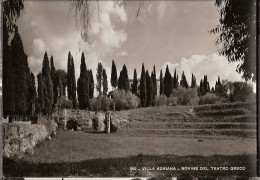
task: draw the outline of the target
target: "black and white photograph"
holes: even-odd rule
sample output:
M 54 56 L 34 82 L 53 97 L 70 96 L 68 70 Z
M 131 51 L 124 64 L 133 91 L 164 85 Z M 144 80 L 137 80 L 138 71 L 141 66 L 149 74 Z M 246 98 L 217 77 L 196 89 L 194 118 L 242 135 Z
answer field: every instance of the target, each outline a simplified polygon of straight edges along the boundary
M 257 86 L 257 4 L 256 0 L 186 0 L 182 1 L 114 0 L 110 1 L 92 0 L 5 0 L 1 2 L 2 34 L 1 86 L 2 122 L 2 171 L 4 177 L 27 177 L 32 178 L 55 177 L 62 180 L 71 178 L 97 178 L 146 179 L 207 178 L 225 177 L 242 178 L 257 177 L 259 171 L 257 157 L 258 143 Z

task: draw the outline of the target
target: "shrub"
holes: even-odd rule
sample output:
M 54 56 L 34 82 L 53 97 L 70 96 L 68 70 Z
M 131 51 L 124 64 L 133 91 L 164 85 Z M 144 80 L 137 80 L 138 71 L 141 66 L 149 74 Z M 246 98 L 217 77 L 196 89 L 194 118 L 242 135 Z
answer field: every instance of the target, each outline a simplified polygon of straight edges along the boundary
M 167 105 L 167 97 L 165 95 L 157 96 L 159 95 L 155 96 L 155 106 L 162 106 Z
M 135 95 L 133 94 L 129 91 L 121 90 L 115 90 L 113 93 L 113 101 L 115 105 L 115 109 L 117 110 L 130 109 L 136 108 L 138 107 L 140 103 L 140 99 Z
M 218 96 L 212 93 L 207 93 L 206 95 L 199 97 L 198 103 L 199 105 L 206 104 L 217 104 L 221 103 L 221 98 Z
M 57 101 L 58 108 L 63 109 L 69 109 L 73 108 L 73 104 L 71 100 L 66 99 L 66 97 L 65 96 L 61 96 Z
M 100 97 L 95 97 L 91 99 L 90 104 L 90 109 L 94 111 L 105 111 L 109 110 L 112 104 L 112 100 L 109 98 L 105 96 L 98 96 Z
M 177 104 L 177 98 L 172 95 L 171 96 L 167 98 L 167 105 L 169 105 L 176 106 Z
M 179 105 L 193 105 L 197 103 L 197 89 L 195 88 L 187 88 L 187 89 L 182 87 L 178 87 L 178 88 L 173 90 L 172 96 L 176 98 L 178 106 Z

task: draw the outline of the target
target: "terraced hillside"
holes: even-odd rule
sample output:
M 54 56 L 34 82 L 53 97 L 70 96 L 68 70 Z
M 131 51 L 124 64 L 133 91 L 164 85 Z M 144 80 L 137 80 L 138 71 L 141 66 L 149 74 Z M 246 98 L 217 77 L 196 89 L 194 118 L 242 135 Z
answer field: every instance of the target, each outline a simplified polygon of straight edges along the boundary
M 183 106 L 169 107 L 154 107 L 132 110 L 124 113 L 128 113 L 128 125 L 123 128 L 120 128 L 119 133 L 130 136 L 186 136 L 193 137 L 216 138 L 232 138 L 236 137 L 243 138 L 256 138 L 256 116 L 252 106 L 248 110 L 249 104 L 237 103 L 235 104 L 212 105 L 191 107 Z M 115 113 L 119 114 L 124 112 L 115 112 Z

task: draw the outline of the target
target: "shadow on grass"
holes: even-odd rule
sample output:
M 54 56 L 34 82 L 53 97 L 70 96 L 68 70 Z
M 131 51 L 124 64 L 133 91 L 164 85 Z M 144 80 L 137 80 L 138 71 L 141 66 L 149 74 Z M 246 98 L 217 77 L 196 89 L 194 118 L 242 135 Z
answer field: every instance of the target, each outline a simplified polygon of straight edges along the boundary
M 152 176 L 173 177 L 217 177 L 221 176 L 238 177 L 252 177 L 256 176 L 256 168 L 254 164 L 255 160 L 255 156 L 251 155 L 243 155 L 225 156 L 221 155 L 207 156 L 178 156 L 170 155 L 154 156 L 138 154 L 140 155 L 121 158 L 99 159 L 87 160 L 79 162 L 48 163 L 31 163 L 24 161 L 5 158 L 3 160 L 3 170 L 4 176 L 9 177 L 62 177 L 74 176 L 95 177 L 130 177 L 141 176 L 146 177 L 152 175 Z M 165 167 L 174 167 L 177 169 L 183 167 L 208 167 L 209 170 L 199 171 L 191 170 L 190 171 L 184 170 L 155 170 L 151 171 L 143 170 L 138 170 L 144 167 Z M 210 170 L 211 167 L 245 167 L 245 170 L 221 170 Z M 131 171 L 129 167 L 136 167 L 137 171 Z

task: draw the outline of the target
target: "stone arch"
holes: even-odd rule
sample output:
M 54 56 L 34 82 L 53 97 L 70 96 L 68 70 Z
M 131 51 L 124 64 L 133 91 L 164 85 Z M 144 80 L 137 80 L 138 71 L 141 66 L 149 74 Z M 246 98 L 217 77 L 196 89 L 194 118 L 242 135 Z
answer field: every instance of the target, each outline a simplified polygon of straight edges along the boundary
M 66 129 L 68 130 L 72 130 L 77 131 L 78 124 L 77 121 L 71 119 L 67 121 L 66 125 Z

